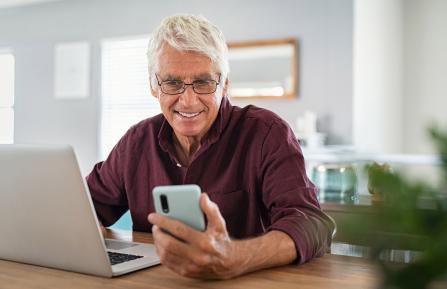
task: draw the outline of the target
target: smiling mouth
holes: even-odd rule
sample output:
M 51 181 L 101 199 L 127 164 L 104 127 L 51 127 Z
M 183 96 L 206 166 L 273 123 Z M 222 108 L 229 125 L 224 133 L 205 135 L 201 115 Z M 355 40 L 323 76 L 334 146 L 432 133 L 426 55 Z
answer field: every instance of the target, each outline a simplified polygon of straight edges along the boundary
M 176 111 L 174 112 L 185 118 L 193 118 L 197 116 L 201 113 L 201 111 L 199 112 L 186 112 Z

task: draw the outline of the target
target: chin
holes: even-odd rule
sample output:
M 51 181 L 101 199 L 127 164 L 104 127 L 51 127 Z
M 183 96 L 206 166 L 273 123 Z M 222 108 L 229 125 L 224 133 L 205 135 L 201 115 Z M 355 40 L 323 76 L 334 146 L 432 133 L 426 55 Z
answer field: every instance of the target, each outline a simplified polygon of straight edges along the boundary
M 198 136 L 202 133 L 202 129 L 186 128 L 179 128 L 174 130 L 181 135 L 187 137 L 194 137 Z

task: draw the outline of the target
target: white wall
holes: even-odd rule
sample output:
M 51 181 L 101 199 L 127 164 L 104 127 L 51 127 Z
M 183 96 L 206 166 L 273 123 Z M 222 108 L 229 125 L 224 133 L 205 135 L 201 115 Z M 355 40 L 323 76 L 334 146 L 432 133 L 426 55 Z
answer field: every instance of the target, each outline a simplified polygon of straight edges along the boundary
M 402 111 L 402 7 L 401 0 L 356 0 L 354 7 L 354 61 L 353 124 L 354 146 L 360 151 L 383 153 L 396 153 L 401 151 Z
M 435 151 L 426 132 L 429 125 L 435 122 L 447 130 L 447 0 L 356 0 L 354 7 L 354 51 L 353 136 L 354 144 L 360 151 L 394 153 L 431 153 Z
M 434 151 L 425 129 L 432 123 L 437 123 L 447 130 L 447 0 L 404 0 L 404 20 L 405 24 L 404 31 L 404 87 L 404 124 L 403 137 L 404 151 L 412 153 L 429 153 Z
M 166 16 L 176 13 L 188 13 L 203 14 L 223 30 L 228 41 L 285 37 L 296 37 L 299 42 L 299 98 L 295 100 L 255 102 L 259 106 L 270 108 L 293 124 L 297 115 L 309 109 L 315 111 L 321 117 L 320 126 L 328 135 L 331 143 L 351 143 L 352 128 L 352 0 L 272 0 L 184 1 L 180 0 L 160 1 L 132 0 L 70 0 L 16 8 L 0 9 L 0 47 L 11 46 L 16 58 L 16 90 L 15 139 L 16 143 L 29 142 L 60 142 L 73 144 L 79 156 L 82 170 L 85 174 L 98 159 L 98 130 L 100 95 L 100 41 L 105 38 L 147 34 Z M 92 46 L 91 96 L 84 100 L 61 101 L 53 99 L 53 48 L 56 43 L 87 40 Z

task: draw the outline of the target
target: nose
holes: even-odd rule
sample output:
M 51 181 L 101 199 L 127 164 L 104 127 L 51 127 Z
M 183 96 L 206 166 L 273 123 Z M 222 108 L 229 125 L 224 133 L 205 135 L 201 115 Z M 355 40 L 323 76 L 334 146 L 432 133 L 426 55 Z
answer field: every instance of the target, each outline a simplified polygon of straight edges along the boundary
M 185 90 L 184 92 L 180 94 L 179 99 L 178 101 L 184 106 L 191 106 L 195 104 L 197 102 L 198 98 L 197 94 L 194 91 L 192 87 L 192 85 L 187 85 L 185 86 Z

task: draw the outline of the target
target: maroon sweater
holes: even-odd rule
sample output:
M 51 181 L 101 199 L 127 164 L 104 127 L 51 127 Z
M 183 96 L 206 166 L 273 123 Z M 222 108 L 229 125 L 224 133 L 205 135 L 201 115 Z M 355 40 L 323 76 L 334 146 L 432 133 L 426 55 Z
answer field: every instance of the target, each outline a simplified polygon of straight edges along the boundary
M 242 108 L 231 105 L 227 98 L 223 98 L 217 118 L 188 167 L 181 166 L 175 155 L 172 137 L 173 130 L 162 114 L 144 120 L 130 128 L 113 149 L 106 160 L 95 165 L 87 180 L 98 217 L 105 227 L 115 223 L 129 208 L 134 230 L 150 232 L 152 226 L 147 220 L 147 215 L 155 210 L 151 193 L 153 187 L 159 185 L 188 184 L 197 184 L 217 204 L 226 223 L 229 234 L 234 238 L 245 238 L 259 236 L 270 230 L 278 230 L 286 233 L 295 241 L 298 259 L 301 264 L 315 256 L 323 255 L 329 248 L 334 225 L 321 210 L 316 195 L 316 188 L 307 177 L 302 152 L 292 131 L 282 119 L 270 111 L 253 106 Z

